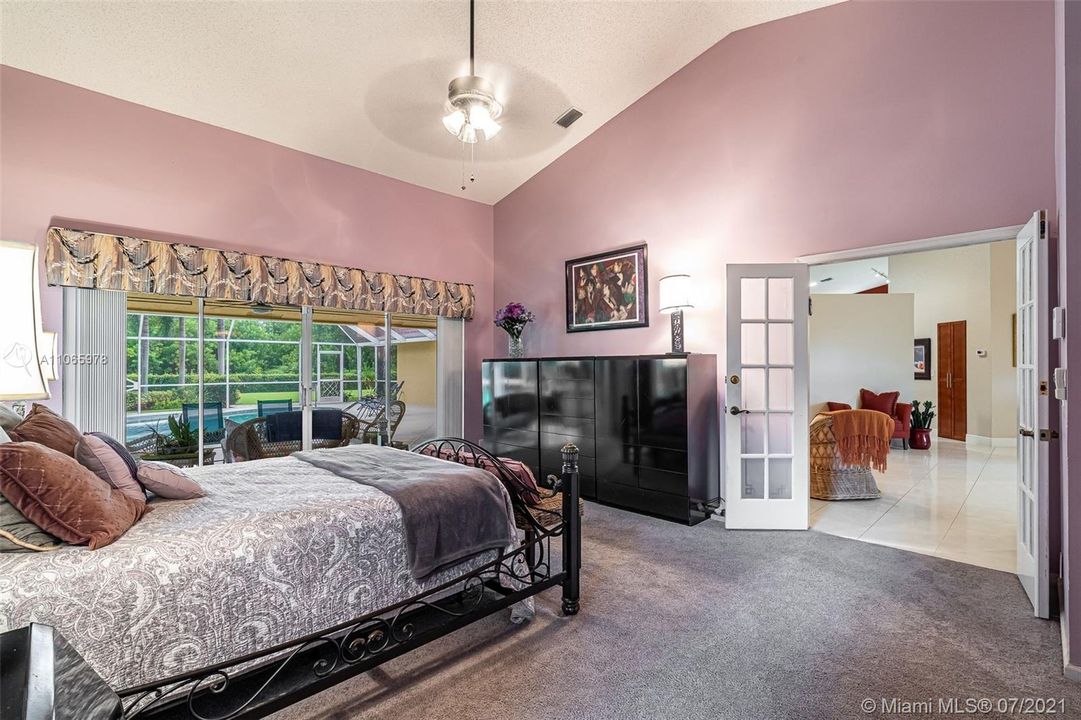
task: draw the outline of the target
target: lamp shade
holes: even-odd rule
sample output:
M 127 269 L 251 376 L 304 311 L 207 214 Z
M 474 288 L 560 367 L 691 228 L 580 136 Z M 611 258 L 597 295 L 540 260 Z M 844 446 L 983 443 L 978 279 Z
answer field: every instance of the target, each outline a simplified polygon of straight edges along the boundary
M 44 331 L 41 335 L 41 340 L 39 348 L 43 354 L 40 358 L 45 381 L 54 381 L 58 379 L 56 368 L 58 354 L 58 335 L 54 332 Z
M 676 274 L 662 277 L 659 282 L 659 289 L 660 311 L 664 313 L 670 313 L 683 309 L 693 307 L 691 277 L 686 274 Z
M 39 348 L 41 329 L 38 289 L 37 247 L 33 245 L 0 241 L 0 400 L 27 400 L 48 398 L 49 394 L 42 366 Z

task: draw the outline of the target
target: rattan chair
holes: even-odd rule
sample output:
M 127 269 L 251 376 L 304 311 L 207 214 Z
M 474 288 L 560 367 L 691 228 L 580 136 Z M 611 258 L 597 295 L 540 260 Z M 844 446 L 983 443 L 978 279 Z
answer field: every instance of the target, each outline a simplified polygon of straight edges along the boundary
M 872 499 L 881 497 L 881 492 L 877 485 L 872 471 L 869 467 L 844 465 L 841 461 L 833 429 L 833 417 L 829 415 L 817 415 L 810 424 L 810 497 L 822 500 L 839 500 Z
M 378 442 L 380 428 L 379 424 L 386 412 L 386 408 L 380 408 L 373 418 L 362 424 L 357 436 L 365 443 L 374 443 Z M 403 401 L 397 400 L 390 404 L 388 431 L 392 438 L 405 415 L 407 406 Z
M 257 400 L 257 412 L 259 416 L 266 417 L 272 414 L 283 412 L 293 412 L 293 403 L 292 399 L 278 399 L 276 400 Z
M 266 417 L 257 417 L 243 423 L 231 431 L 225 441 L 225 448 L 230 452 L 234 462 L 240 462 L 267 458 L 287 456 L 302 449 L 302 440 L 292 440 L 272 442 L 267 439 Z M 357 419 L 346 413 L 341 413 L 342 424 L 340 437 L 335 439 L 312 438 L 312 449 L 333 448 L 343 446 L 356 436 L 359 426 Z

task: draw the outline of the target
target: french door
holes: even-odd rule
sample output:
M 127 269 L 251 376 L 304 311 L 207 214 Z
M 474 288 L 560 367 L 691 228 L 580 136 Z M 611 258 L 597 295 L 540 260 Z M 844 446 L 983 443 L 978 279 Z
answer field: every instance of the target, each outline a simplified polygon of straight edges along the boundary
M 1048 371 L 1049 317 L 1047 298 L 1047 245 L 1045 212 L 1036 212 L 1017 236 L 1017 280 L 1016 284 L 1017 306 L 1016 342 L 1017 348 L 1018 439 L 1017 446 L 1017 574 L 1039 617 L 1049 617 L 1051 587 L 1049 576 L 1049 503 L 1048 496 L 1050 441 L 1055 437 L 1049 425 Z
M 725 424 L 726 441 L 725 508 L 726 527 L 732 529 L 807 529 L 809 517 L 808 406 L 808 267 L 803 264 L 728 265 L 727 274 L 727 362 Z

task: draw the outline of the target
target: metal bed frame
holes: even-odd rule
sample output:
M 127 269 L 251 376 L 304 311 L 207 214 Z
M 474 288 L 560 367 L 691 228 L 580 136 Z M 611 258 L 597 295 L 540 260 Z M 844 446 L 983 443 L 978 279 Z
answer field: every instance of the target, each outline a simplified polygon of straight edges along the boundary
M 563 467 L 555 489 L 562 491 L 562 513 L 557 522 L 549 525 L 534 518 L 523 498 L 523 482 L 497 458 L 476 444 L 457 438 L 440 438 L 422 443 L 411 450 L 477 466 L 490 465 L 508 490 L 520 524 L 525 519 L 526 540 L 487 563 L 429 591 L 312 634 L 253 653 L 135 687 L 119 690 L 108 689 L 62 637 L 50 627 L 36 624 L 0 636 L 3 647 L 4 718 L 8 711 L 21 711 L 12 718 L 122 718 L 126 720 L 237 720 L 263 717 L 557 585 L 562 587 L 561 613 L 570 616 L 579 612 L 581 552 L 581 525 L 579 509 L 578 450 L 572 443 L 562 447 Z M 562 540 L 562 562 L 558 572 L 552 568 L 552 539 Z M 87 673 L 97 679 L 96 693 Z M 82 691 L 71 692 L 77 681 Z M 48 715 L 34 712 L 48 707 Z

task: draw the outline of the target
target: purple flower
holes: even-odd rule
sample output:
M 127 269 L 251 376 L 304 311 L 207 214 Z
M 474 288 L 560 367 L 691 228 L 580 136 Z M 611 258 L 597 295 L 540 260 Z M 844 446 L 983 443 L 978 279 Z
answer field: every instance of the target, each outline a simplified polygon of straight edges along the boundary
M 529 311 L 520 303 L 512 302 L 501 308 L 496 312 L 494 323 L 503 329 L 514 338 L 520 337 L 523 329 L 526 324 L 534 321 L 536 317 L 533 313 Z

